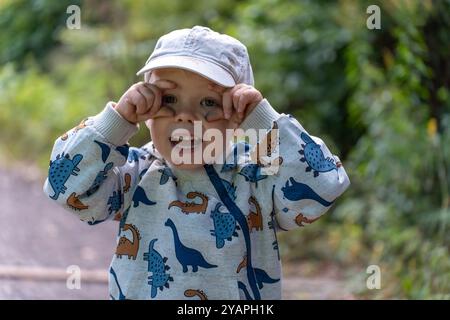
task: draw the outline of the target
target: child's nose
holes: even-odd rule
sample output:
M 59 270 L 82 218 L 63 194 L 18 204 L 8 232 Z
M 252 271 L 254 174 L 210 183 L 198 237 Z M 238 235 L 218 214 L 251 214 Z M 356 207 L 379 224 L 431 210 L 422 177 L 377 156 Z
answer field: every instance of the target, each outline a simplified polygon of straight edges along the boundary
M 188 122 L 192 123 L 195 121 L 196 121 L 200 120 L 198 115 L 189 107 L 183 107 L 178 109 L 175 116 L 175 120 L 178 121 Z

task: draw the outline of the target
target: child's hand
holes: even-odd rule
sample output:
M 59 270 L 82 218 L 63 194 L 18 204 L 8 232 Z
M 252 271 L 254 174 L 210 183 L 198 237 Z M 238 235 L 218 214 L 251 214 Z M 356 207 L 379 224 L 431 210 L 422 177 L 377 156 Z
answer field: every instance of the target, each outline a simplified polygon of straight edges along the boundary
M 172 89 L 176 87 L 176 84 L 170 81 L 164 80 L 158 80 L 151 84 L 143 82 L 139 82 L 131 86 L 123 95 L 115 106 L 115 110 L 125 119 L 131 123 L 135 124 L 152 118 L 159 110 L 161 106 L 162 96 L 162 92 L 166 89 Z
M 256 89 L 252 86 L 246 84 L 240 83 L 231 88 L 227 89 L 223 87 L 216 85 L 210 85 L 210 89 L 215 91 L 222 95 L 222 100 L 224 116 L 226 119 L 230 119 L 233 114 L 237 114 L 235 118 L 237 122 L 241 123 L 247 116 L 255 108 L 257 104 L 263 100 L 262 94 Z

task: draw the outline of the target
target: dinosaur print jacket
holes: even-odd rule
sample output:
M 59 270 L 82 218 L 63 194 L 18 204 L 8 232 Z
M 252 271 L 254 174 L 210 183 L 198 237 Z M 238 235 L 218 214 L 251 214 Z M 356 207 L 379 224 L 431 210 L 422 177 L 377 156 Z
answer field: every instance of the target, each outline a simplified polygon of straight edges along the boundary
M 242 129 L 264 129 L 270 133 L 271 129 L 278 128 L 279 144 L 273 144 L 272 136 L 266 135 L 254 146 L 243 143 L 236 143 L 227 156 L 225 164 L 205 165 L 201 170 L 189 171 L 169 166 L 150 142 L 141 148 L 129 147 L 128 141 L 138 130 L 139 126 L 130 124 L 115 111 L 112 103 L 108 103 L 102 112 L 89 118 L 57 139 L 52 152 L 48 175 L 43 190 L 49 197 L 90 225 L 109 220 L 118 220 L 117 248 L 109 268 L 109 289 L 111 299 L 281 299 L 281 264 L 276 233 L 308 225 L 325 213 L 348 187 L 350 182 L 338 157 L 333 155 L 321 139 L 309 135 L 293 116 L 277 113 L 265 98 L 240 125 Z M 253 155 L 264 139 L 270 140 L 265 144 L 270 152 L 278 151 L 278 169 L 272 172 L 264 167 L 268 163 L 259 159 L 250 163 L 236 160 Z

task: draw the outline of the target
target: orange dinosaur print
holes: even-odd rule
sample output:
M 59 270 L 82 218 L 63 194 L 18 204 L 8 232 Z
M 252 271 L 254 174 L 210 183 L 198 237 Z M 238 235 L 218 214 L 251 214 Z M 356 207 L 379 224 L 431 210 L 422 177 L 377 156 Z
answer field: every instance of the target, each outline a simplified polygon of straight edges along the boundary
M 261 156 L 266 156 L 271 157 L 273 151 L 277 146 L 279 138 L 278 135 L 278 131 L 273 131 L 278 129 L 278 124 L 274 120 L 273 126 L 262 140 L 259 142 L 257 144 L 253 151 L 251 152 L 250 156 L 253 162 L 259 165 L 267 165 L 268 163 L 261 161 Z M 274 160 L 278 162 L 279 166 L 283 161 L 281 157 Z M 266 148 L 265 152 L 263 152 L 262 147 Z
M 85 123 L 87 119 L 83 119 L 80 123 L 80 124 L 73 128 L 74 132 L 75 133 L 80 130 L 86 127 L 86 125 Z M 67 132 L 65 133 L 60 137 L 63 141 L 67 140 L 68 136 L 68 134 Z
M 200 298 L 200 300 L 208 300 L 207 295 L 201 290 L 197 289 L 187 289 L 186 291 L 185 289 L 184 295 L 187 297 L 194 297 L 196 296 Z
M 248 204 L 253 204 L 255 207 L 255 211 L 254 213 L 251 209 L 247 217 L 247 221 L 249 230 L 251 233 L 253 229 L 256 229 L 256 231 L 261 231 L 263 228 L 263 219 L 260 206 L 258 202 L 254 196 L 251 196 L 248 200 Z
M 133 235 L 133 241 L 131 241 L 124 236 L 120 237 L 116 251 L 116 255 L 118 258 L 122 258 L 122 255 L 127 255 L 128 259 L 133 258 L 133 260 L 136 260 L 137 255 L 139 248 L 139 243 L 141 238 L 140 234 L 138 230 L 135 225 L 129 224 L 125 224 L 122 230 L 122 231 L 131 230 L 131 231 Z
M 66 202 L 67 205 L 71 208 L 75 210 L 83 210 L 88 209 L 88 206 L 82 203 L 79 199 L 75 192 L 73 192 L 69 197 Z
M 124 193 L 127 193 L 129 191 L 131 184 L 131 175 L 128 173 L 127 172 L 124 176 L 125 185 L 123 189 Z
M 243 259 L 240 263 L 237 268 L 236 273 L 239 273 L 241 269 L 247 267 L 247 256 L 246 254 L 243 258 Z
M 193 191 L 195 192 L 190 192 L 185 196 L 189 199 L 193 199 L 197 197 L 201 198 L 202 202 L 201 203 L 189 202 L 188 201 L 184 202 L 178 200 L 172 201 L 169 205 L 168 209 L 169 209 L 174 206 L 179 208 L 181 209 L 183 213 L 187 214 L 192 213 L 201 213 L 205 214 L 208 204 L 208 197 L 200 192 L 197 192 Z
M 304 223 L 310 224 L 318 220 L 320 217 L 315 218 L 311 219 L 306 217 L 301 213 L 300 213 L 296 216 L 295 221 L 295 222 L 298 226 L 302 227 L 304 226 L 303 222 Z
M 117 212 L 114 216 L 113 220 L 116 221 L 120 221 L 122 219 L 122 215 L 121 212 Z

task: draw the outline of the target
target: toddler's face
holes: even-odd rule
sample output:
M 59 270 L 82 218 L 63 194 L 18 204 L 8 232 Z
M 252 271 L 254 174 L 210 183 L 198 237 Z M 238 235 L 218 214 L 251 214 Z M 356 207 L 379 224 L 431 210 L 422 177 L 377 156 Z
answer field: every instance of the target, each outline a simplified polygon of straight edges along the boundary
M 157 114 L 145 123 L 149 127 L 152 139 L 155 147 L 164 158 L 172 164 L 182 169 L 195 169 L 200 167 L 204 164 L 203 157 L 201 163 L 194 163 L 194 148 L 201 149 L 201 154 L 212 141 L 204 141 L 202 136 L 194 136 L 194 121 L 201 121 L 202 133 L 209 129 L 217 129 L 221 134 L 223 138 L 223 150 L 226 150 L 226 129 L 235 129 L 239 124 L 224 118 L 222 103 L 222 97 L 215 91 L 211 90 L 210 86 L 218 87 L 218 85 L 207 79 L 195 73 L 180 69 L 174 68 L 165 68 L 153 70 L 149 81 L 151 83 L 160 79 L 174 82 L 177 86 L 173 89 L 166 89 L 162 94 L 162 102 L 161 107 Z M 175 164 L 172 157 L 174 153 L 184 158 L 186 153 L 190 153 L 191 163 L 185 164 Z M 176 140 L 172 133 L 177 129 L 184 129 L 190 133 L 188 137 L 183 137 L 184 142 L 172 141 Z M 194 139 L 189 143 L 185 139 Z M 180 143 L 175 150 L 174 149 L 178 143 Z

